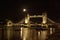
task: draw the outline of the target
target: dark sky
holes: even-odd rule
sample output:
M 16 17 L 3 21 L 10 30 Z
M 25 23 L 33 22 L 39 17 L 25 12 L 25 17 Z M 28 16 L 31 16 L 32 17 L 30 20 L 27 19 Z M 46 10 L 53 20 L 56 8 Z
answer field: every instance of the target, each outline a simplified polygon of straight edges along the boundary
M 40 0 L 32 0 L 34 1 L 30 0 L 13 0 L 15 1 L 11 0 L 7 0 L 9 1 L 0 1 L 0 20 L 3 20 L 10 19 L 15 22 L 16 20 L 16 22 L 22 19 L 22 17 L 23 19 L 25 14 L 23 14 L 22 10 L 23 8 L 27 8 L 28 12 L 31 14 L 40 14 L 42 12 L 46 11 L 48 15 L 49 19 L 50 17 L 51 19 L 57 21 L 55 20 L 60 20 L 60 2 L 57 0 L 49 0 L 47 1 L 45 0 L 46 1 L 42 0 L 38 1 Z

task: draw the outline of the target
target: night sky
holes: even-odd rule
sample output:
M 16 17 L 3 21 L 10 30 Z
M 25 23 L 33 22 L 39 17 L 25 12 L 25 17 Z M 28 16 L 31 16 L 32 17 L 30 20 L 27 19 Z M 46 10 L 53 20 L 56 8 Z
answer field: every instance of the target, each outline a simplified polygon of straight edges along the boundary
M 45 11 L 47 12 L 49 18 L 55 21 L 60 20 L 60 2 L 57 0 L 47 0 L 49 1 L 44 0 L 46 1 L 40 0 L 41 1 L 37 0 L 32 0 L 34 1 L 30 0 L 13 0 L 15 1 L 11 0 L 7 0 L 9 1 L 0 1 L 0 21 L 3 20 L 9 19 L 15 22 L 17 22 L 24 18 L 24 14 L 25 15 L 22 10 L 24 8 L 26 8 L 28 10 L 29 14 L 33 15 L 34 14 L 40 14 Z

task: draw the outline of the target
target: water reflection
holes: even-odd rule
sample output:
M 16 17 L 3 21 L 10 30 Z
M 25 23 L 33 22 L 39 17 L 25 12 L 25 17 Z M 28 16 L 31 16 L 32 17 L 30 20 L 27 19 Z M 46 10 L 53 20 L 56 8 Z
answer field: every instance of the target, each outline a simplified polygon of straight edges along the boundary
M 40 30 L 28 28 L 24 28 L 19 26 L 15 26 L 8 28 L 4 27 L 3 29 L 0 29 L 0 40 L 46 40 L 48 37 L 48 31 L 46 30 Z M 52 31 L 52 30 L 51 29 L 51 31 Z M 51 34 L 51 33 L 50 32 L 50 34 Z

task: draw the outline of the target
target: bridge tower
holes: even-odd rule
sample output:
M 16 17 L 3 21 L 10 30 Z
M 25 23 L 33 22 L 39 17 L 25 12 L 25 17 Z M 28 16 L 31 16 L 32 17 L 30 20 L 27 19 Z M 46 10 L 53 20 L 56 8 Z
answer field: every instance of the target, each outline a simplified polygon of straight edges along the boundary
M 41 17 L 42 19 L 42 23 L 39 24 L 39 27 L 40 25 L 43 29 L 43 27 L 48 28 L 48 25 L 46 24 L 47 22 L 47 15 L 48 14 L 44 13 L 41 15 L 36 15 L 30 16 L 28 13 L 27 16 L 25 19 L 25 23 L 27 26 L 27 28 L 23 28 L 23 40 L 32 40 L 30 33 L 31 33 L 30 27 L 32 26 L 30 23 L 30 18 L 36 18 Z M 47 30 L 42 31 L 42 30 L 38 32 L 38 36 L 39 34 L 40 36 L 39 40 L 45 40 L 47 36 Z M 43 36 L 44 34 L 44 38 Z M 37 39 L 36 38 L 36 40 L 37 40 Z

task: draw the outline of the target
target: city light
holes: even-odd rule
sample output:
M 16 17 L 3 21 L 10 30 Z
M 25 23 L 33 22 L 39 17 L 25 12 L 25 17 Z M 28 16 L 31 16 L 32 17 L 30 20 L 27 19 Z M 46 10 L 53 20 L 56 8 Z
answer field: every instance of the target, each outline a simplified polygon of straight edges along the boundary
M 28 19 L 26 17 L 25 22 L 26 23 L 28 23 Z

